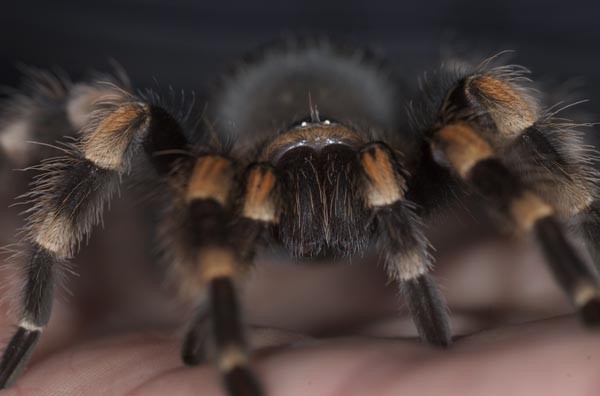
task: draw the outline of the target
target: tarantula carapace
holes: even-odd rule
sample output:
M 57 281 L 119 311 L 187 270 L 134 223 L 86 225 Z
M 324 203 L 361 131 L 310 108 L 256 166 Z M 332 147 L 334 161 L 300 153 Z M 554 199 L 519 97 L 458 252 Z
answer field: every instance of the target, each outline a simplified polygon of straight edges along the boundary
M 397 284 L 422 339 L 434 345 L 447 346 L 452 342 L 445 303 L 429 273 L 432 263 L 421 225 L 454 197 L 453 191 L 469 191 L 493 210 L 504 227 L 533 233 L 543 248 L 550 268 L 587 325 L 600 323 L 600 291 L 597 280 L 566 236 L 564 223 L 568 221 L 580 228 L 593 256 L 597 258 L 600 208 L 591 162 L 592 154 L 582 143 L 576 128 L 543 107 L 543 96 L 533 89 L 522 67 L 496 65 L 496 58 L 471 66 L 444 67 L 423 83 L 405 117 L 406 93 L 388 65 L 367 52 L 325 40 L 291 39 L 259 50 L 224 78 L 218 91 L 208 99 L 202 123 L 189 123 L 190 116 L 168 108 L 155 94 L 133 91 L 123 79 L 107 77 L 76 84 L 35 74 L 28 90 L 12 96 L 4 113 L 1 133 L 43 140 L 42 134 L 58 136 L 73 132 L 72 140 L 58 144 L 64 156 L 42 161 L 26 199 L 31 202 L 24 239 L 28 258 L 22 262 L 23 288 L 19 325 L 0 362 L 0 387 L 7 387 L 19 377 L 50 316 L 55 283 L 63 262 L 75 254 L 80 242 L 101 219 L 104 207 L 118 187 L 121 176 L 143 160 L 153 177 L 162 181 L 168 201 L 156 232 L 172 277 L 182 296 L 195 300 L 207 289 L 214 355 L 230 396 L 264 394 L 248 366 L 248 352 L 234 286 L 251 266 L 256 247 L 269 235 L 295 257 L 340 256 L 363 252 L 372 245 L 382 254 L 386 275 Z M 199 310 L 183 344 L 183 362 L 196 365 L 205 356 L 199 334 L 206 312 Z

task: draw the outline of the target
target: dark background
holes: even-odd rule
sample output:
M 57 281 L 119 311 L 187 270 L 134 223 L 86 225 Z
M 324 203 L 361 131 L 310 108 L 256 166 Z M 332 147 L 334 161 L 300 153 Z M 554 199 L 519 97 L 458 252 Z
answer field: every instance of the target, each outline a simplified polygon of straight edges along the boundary
M 71 0 L 53 1 L 28 1 L 6 0 L 0 12 L 0 85 L 16 85 L 19 77 L 18 63 L 46 67 L 59 67 L 76 77 L 91 68 L 108 70 L 108 59 L 115 59 L 124 66 L 137 87 L 156 87 L 156 80 L 162 86 L 171 84 L 175 87 L 198 90 L 214 79 L 222 68 L 255 46 L 290 32 L 320 33 L 368 44 L 391 58 L 408 78 L 414 80 L 424 69 L 434 67 L 449 46 L 487 56 L 505 49 L 517 50 L 514 60 L 532 69 L 536 78 L 561 85 L 578 86 L 578 97 L 591 98 L 581 108 L 591 115 L 600 114 L 600 5 L 578 1 L 551 2 L 538 0 L 526 2 L 508 1 L 491 2 L 479 0 L 433 1 L 314 1 L 288 2 L 271 0 L 262 2 L 246 1 L 122 0 L 91 2 Z

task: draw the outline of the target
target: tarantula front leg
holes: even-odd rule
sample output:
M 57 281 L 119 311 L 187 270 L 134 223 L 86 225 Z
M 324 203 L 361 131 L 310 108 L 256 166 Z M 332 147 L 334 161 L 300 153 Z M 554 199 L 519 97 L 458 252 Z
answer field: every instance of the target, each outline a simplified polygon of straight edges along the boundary
M 173 242 L 179 246 L 173 246 L 181 255 L 173 264 L 182 293 L 193 296 L 206 285 L 208 289 L 208 317 L 211 327 L 208 339 L 213 342 L 213 351 L 219 368 L 223 372 L 224 382 L 229 394 L 233 396 L 258 396 L 263 394 L 259 384 L 248 367 L 248 353 L 234 281 L 247 270 L 254 253 L 254 247 L 261 232 L 277 221 L 275 206 L 276 180 L 273 170 L 266 164 L 250 165 L 244 177 L 244 191 L 238 220 L 232 221 L 232 210 L 230 202 L 234 187 L 233 162 L 221 156 L 203 156 L 198 159 L 187 184 L 183 215 L 179 224 L 171 223 L 169 229 L 180 234 Z M 205 346 L 207 318 L 205 312 L 200 311 L 186 336 L 182 349 L 183 361 L 189 365 L 198 364 L 206 355 Z
M 554 207 L 536 193 L 502 162 L 492 140 L 506 140 L 521 133 L 535 122 L 535 112 L 529 102 L 523 98 L 519 90 L 497 75 L 489 73 L 465 78 L 459 82 L 447 97 L 440 114 L 440 121 L 432 132 L 431 145 L 435 158 L 439 163 L 449 167 L 505 215 L 516 229 L 534 232 L 541 245 L 553 273 L 579 311 L 584 323 L 591 325 L 600 324 L 600 289 L 594 276 L 567 239 Z
M 28 212 L 25 242 L 28 246 L 27 260 L 23 268 L 24 285 L 22 295 L 19 327 L 6 348 L 0 362 L 0 390 L 10 386 L 22 372 L 50 316 L 56 279 L 61 268 L 60 263 L 73 256 L 83 238 L 89 234 L 93 225 L 100 221 L 104 207 L 117 188 L 122 174 L 129 169 L 135 153 L 143 146 L 155 167 L 164 173 L 173 166 L 177 158 L 173 155 L 155 156 L 154 152 L 174 149 L 183 150 L 187 144 L 178 122 L 163 109 L 131 94 L 105 105 L 94 114 L 77 143 L 64 146 L 65 156 L 42 162 L 42 173 L 35 178 L 32 191 L 26 195 L 32 204 Z
M 398 283 L 421 338 L 434 345 L 447 346 L 451 343 L 451 336 L 447 308 L 434 280 L 428 273 L 431 266 L 431 258 L 428 252 L 428 243 L 421 230 L 421 225 L 410 205 L 404 199 L 405 180 L 399 171 L 400 165 L 390 149 L 382 143 L 373 143 L 361 150 L 361 162 L 366 181 L 367 203 L 373 212 L 378 234 L 377 240 L 379 251 L 383 253 L 386 271 L 390 279 Z

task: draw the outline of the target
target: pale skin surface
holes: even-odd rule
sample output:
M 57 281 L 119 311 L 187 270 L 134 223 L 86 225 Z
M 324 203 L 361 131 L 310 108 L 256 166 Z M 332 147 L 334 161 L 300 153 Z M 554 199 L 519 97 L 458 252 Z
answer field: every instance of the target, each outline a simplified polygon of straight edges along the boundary
M 600 389 L 600 331 L 585 330 L 570 313 L 570 306 L 547 272 L 539 252 L 528 240 L 484 242 L 467 249 L 438 249 L 438 265 L 435 273 L 452 310 L 452 327 L 457 338 L 450 350 L 436 350 L 411 337 L 414 331 L 403 310 L 398 320 L 393 284 L 386 286 L 375 265 L 330 266 L 283 266 L 274 259 L 259 261 L 244 294 L 246 321 L 252 323 L 251 343 L 257 350 L 251 364 L 270 396 L 439 395 L 479 396 L 484 395 L 597 395 Z M 130 277 L 139 277 L 138 253 L 132 253 L 129 240 L 108 242 L 100 237 L 94 239 L 77 261 L 89 266 L 78 269 L 82 277 L 70 279 L 76 296 L 68 302 L 58 298 L 51 322 L 27 371 L 14 387 L 4 392 L 5 396 L 195 395 L 211 396 L 223 395 L 219 375 L 210 363 L 188 369 L 180 361 L 180 345 L 187 312 L 160 301 L 162 293 L 146 290 L 148 280 L 140 280 L 141 287 L 131 288 Z M 101 309 L 78 303 L 91 283 L 109 308 Z M 118 205 L 111 212 L 105 228 L 131 233 L 118 219 L 122 216 Z M 6 341 L 13 331 L 14 315 L 1 315 L 0 336 Z M 109 242 L 121 259 L 113 262 L 98 252 Z M 349 329 L 339 330 L 340 323 L 352 322 L 356 317 L 361 318 Z M 342 334 L 326 338 L 314 338 L 318 332 Z
M 374 336 L 403 335 L 406 322 L 388 321 L 387 325 L 362 328 L 358 333 L 367 334 L 318 340 L 290 332 L 260 329 L 252 331 L 252 340 L 255 346 L 279 346 L 260 350 L 251 363 L 271 395 L 299 396 L 304 395 L 332 396 L 417 394 L 470 395 L 596 395 L 600 387 L 600 378 L 597 374 L 600 360 L 600 333 L 584 330 L 572 315 L 561 315 L 556 317 L 512 325 L 496 324 L 485 330 L 458 339 L 450 350 L 436 350 L 413 339 L 393 339 Z M 115 331 L 108 335 L 92 336 L 83 331 L 75 338 L 60 336 L 68 331 L 77 334 L 72 328 L 67 329 L 68 323 L 75 320 L 67 305 L 60 304 L 34 362 L 14 388 L 5 392 L 6 396 L 27 395 L 129 395 L 221 395 L 220 379 L 212 365 L 203 365 L 196 368 L 184 368 L 179 359 L 179 333 L 169 330 Z M 546 293 L 552 308 L 525 302 L 529 316 L 544 315 L 546 310 L 569 310 L 541 268 L 539 285 L 529 282 L 539 295 Z M 466 293 L 447 290 L 461 286 L 459 280 L 469 269 L 465 261 L 460 267 L 440 274 L 450 302 L 460 305 Z M 519 282 L 513 282 L 512 299 L 499 299 L 500 294 L 488 286 L 486 307 L 496 298 L 496 306 L 511 306 L 530 291 L 519 290 Z M 333 281 L 331 273 L 320 274 L 326 279 L 316 280 L 317 274 L 301 274 L 316 271 L 303 269 L 293 275 L 299 282 L 311 280 L 323 284 Z M 267 275 L 285 279 L 275 266 L 270 270 L 259 270 L 254 283 L 266 282 Z M 453 327 L 474 327 L 468 320 L 461 324 L 460 308 L 454 306 Z M 266 308 L 249 316 L 267 317 L 270 309 Z M 465 257 L 475 260 L 486 248 Z M 515 266 L 511 263 L 505 274 L 510 277 Z M 323 310 L 333 309 L 339 296 L 332 296 L 332 306 Z M 525 311 L 522 306 L 514 308 L 518 313 Z M 470 290 L 471 298 L 481 292 Z M 469 308 L 477 307 L 477 301 L 473 301 Z M 529 250 L 520 243 L 517 248 Z M 535 270 L 536 264 L 524 270 Z M 303 296 L 308 304 L 312 298 Z
M 448 352 L 435 351 L 411 341 L 389 341 L 349 338 L 285 348 L 262 355 L 253 362 L 270 395 L 395 395 L 399 394 L 492 395 L 524 395 L 531 394 L 558 395 L 595 395 L 600 387 L 597 372 L 600 344 L 597 336 L 584 333 L 572 318 L 566 317 L 526 325 L 493 330 L 460 341 Z M 219 380 L 213 368 L 205 365 L 194 369 L 183 368 L 178 358 L 178 342 L 156 335 L 136 333 L 97 340 L 66 348 L 36 363 L 16 386 L 4 394 L 9 395 L 199 395 L 221 395 Z

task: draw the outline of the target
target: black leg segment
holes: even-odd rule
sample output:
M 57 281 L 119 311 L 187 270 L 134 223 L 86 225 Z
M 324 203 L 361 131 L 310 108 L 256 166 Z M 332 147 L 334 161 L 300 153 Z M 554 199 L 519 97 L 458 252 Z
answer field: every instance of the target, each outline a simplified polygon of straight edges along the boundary
M 557 281 L 573 301 L 584 323 L 590 326 L 600 326 L 600 297 L 598 281 L 587 266 L 572 249 L 568 249 L 569 244 L 559 223 L 553 217 L 547 217 L 537 222 L 535 226 L 535 233 L 542 246 L 551 270 Z
M 400 287 L 402 294 L 412 316 L 414 322 L 421 337 L 433 345 L 445 347 L 449 345 L 451 341 L 451 335 L 448 317 L 448 310 L 441 294 L 439 291 L 434 279 L 429 275 L 425 274 L 413 279 L 405 280 L 401 282 Z
M 257 396 L 264 395 L 255 377 L 249 369 L 247 359 L 246 342 L 243 335 L 237 298 L 231 278 L 217 278 L 212 280 L 210 284 L 211 316 L 213 323 L 212 329 L 215 342 L 218 365 L 224 374 L 224 381 L 230 396 Z
M 18 379 L 28 362 L 41 334 L 41 330 L 28 330 L 20 326 L 17 331 L 10 341 L 4 352 L 0 366 L 0 390 L 10 387 L 15 380 Z

